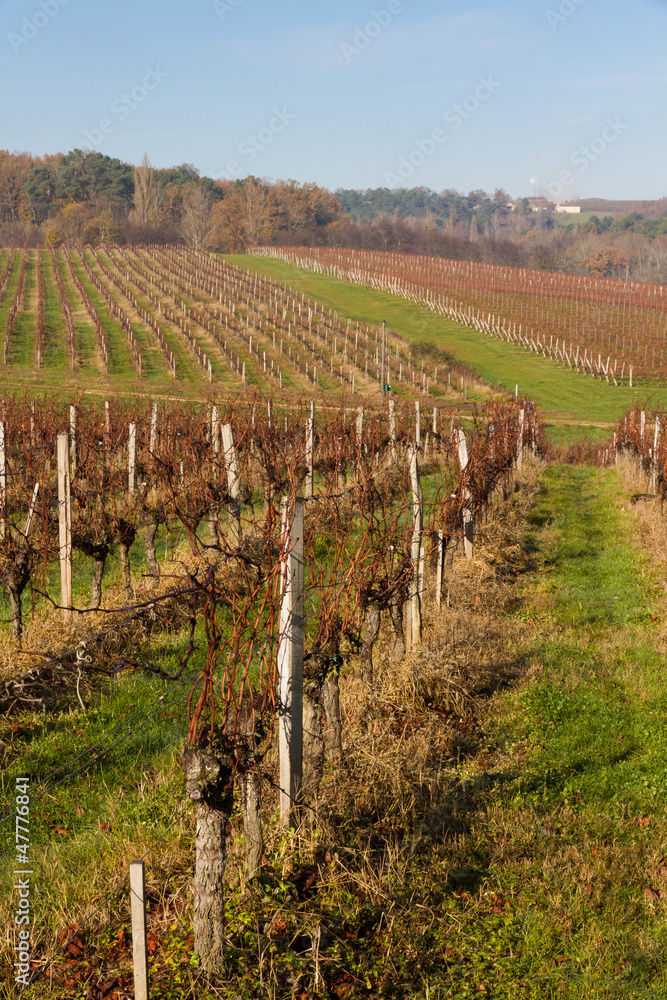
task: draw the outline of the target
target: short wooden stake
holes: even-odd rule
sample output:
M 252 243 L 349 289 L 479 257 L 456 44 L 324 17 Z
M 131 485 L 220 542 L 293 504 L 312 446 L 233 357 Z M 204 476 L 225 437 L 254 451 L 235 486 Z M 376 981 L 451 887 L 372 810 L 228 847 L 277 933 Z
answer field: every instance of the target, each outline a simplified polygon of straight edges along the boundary
M 280 615 L 278 657 L 279 695 L 280 814 L 284 822 L 296 822 L 302 779 L 303 714 L 304 592 L 304 506 L 302 498 L 295 498 L 292 502 L 285 498 L 282 507 L 283 566 L 283 595 Z
M 146 918 L 145 878 L 145 868 L 143 860 L 130 863 L 130 880 L 131 914 L 134 979 L 134 1000 L 149 1000 L 148 961 Z
M 36 505 L 39 492 L 39 483 L 36 483 L 33 492 L 25 527 L 24 531 L 24 535 L 27 540 L 29 533 Z

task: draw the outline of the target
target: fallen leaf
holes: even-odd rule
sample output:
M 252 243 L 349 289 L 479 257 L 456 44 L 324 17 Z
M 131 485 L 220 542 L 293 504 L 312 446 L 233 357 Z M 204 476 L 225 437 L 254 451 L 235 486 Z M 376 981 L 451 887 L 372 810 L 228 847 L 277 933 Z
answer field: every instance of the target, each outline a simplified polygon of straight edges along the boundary
M 156 952 L 160 944 L 160 939 L 154 935 L 148 932 L 146 939 L 148 953 L 152 953 Z
M 647 901 L 651 902 L 657 899 L 661 898 L 661 894 L 660 890 L 655 889 L 648 887 L 644 891 L 644 896 Z

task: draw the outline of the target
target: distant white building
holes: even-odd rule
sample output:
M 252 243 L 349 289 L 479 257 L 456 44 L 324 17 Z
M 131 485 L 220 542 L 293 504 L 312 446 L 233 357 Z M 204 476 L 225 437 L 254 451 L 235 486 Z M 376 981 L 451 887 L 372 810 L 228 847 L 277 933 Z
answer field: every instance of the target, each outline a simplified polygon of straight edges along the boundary
M 581 206 L 563 205 L 556 205 L 555 210 L 556 212 L 560 212 L 573 214 L 577 214 L 581 212 Z
M 550 202 L 543 196 L 527 197 L 528 205 L 533 212 L 542 212 L 549 211 L 554 209 L 554 204 Z

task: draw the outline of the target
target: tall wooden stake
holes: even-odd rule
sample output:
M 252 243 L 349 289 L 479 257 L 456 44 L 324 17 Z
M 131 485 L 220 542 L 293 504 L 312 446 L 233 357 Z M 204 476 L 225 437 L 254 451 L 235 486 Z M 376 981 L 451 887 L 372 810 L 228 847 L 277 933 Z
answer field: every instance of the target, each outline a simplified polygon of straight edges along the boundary
M 417 446 L 413 445 L 410 455 L 410 472 L 413 500 L 413 527 L 411 548 L 412 568 L 412 577 L 410 585 L 408 644 L 408 649 L 420 645 L 422 640 L 422 599 L 423 577 L 423 551 L 422 544 L 423 522 L 423 495 L 419 473 L 417 455 Z
M 151 418 L 150 432 L 149 449 L 152 455 L 154 454 L 157 442 L 157 430 L 158 408 L 158 404 L 154 403 L 152 407 Z
M 6 425 L 4 419 L 0 424 L 0 539 L 4 540 L 6 536 L 7 478 L 6 455 Z
M 396 420 L 395 401 L 391 398 L 389 401 L 389 430 L 391 446 L 390 455 L 390 463 L 395 463 L 396 459 Z
M 77 455 L 78 451 L 77 444 L 77 414 L 76 407 L 73 405 L 70 406 L 70 458 L 71 468 L 70 475 L 72 480 L 76 478 L 77 472 Z
M 231 546 L 237 548 L 241 541 L 240 503 L 240 478 L 237 455 L 233 439 L 233 432 L 231 424 L 224 424 L 222 428 L 222 441 L 224 453 L 224 459 L 227 472 L 228 484 L 228 493 L 231 498 L 230 511 L 229 536 Z
M 296 821 L 302 780 L 303 710 L 304 594 L 304 501 L 296 497 L 292 504 L 289 499 L 284 499 L 282 507 L 283 568 L 283 596 L 280 616 L 278 656 L 279 698 L 280 811 L 282 821 Z
M 134 495 L 135 489 L 136 451 L 136 423 L 129 423 L 128 450 L 128 491 L 130 495 Z
M 69 441 L 67 433 L 59 433 L 57 438 L 59 520 L 59 547 L 61 570 L 61 604 L 64 608 L 63 615 L 65 622 L 70 622 L 72 615 L 71 609 L 72 603 L 72 560 L 70 475 L 69 464 Z
M 517 471 L 521 471 L 523 463 L 523 443 L 525 420 L 525 410 L 521 409 L 519 413 L 518 430 L 516 449 L 516 465 Z
M 309 418 L 306 425 L 306 469 L 305 492 L 305 497 L 310 499 L 313 495 L 314 475 L 313 460 L 314 462 L 314 433 L 315 411 L 315 403 L 311 400 L 311 410 Z
M 386 389 L 386 323 L 384 320 L 382 326 L 382 360 L 381 364 L 382 394 L 384 400 Z
M 464 550 L 466 558 L 471 559 L 474 554 L 474 527 L 472 510 L 469 505 L 471 500 L 471 494 L 467 487 L 463 487 L 462 495 L 464 502 L 462 513 L 464 544 Z M 468 464 L 468 452 L 464 429 L 459 429 L 458 434 L 458 446 L 459 462 L 462 476 Z
M 438 538 L 437 559 L 436 576 L 436 606 L 440 609 L 442 600 L 443 580 L 444 574 L 445 552 L 445 536 L 443 531 L 438 531 Z

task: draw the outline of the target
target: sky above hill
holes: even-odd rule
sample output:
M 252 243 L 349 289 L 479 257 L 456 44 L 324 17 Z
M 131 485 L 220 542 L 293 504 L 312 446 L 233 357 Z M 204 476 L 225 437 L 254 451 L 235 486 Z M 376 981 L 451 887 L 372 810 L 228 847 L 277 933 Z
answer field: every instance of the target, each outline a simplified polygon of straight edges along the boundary
M 211 177 L 261 176 L 314 182 L 329 187 L 429 187 L 437 191 L 505 188 L 512 196 L 542 193 L 557 201 L 591 197 L 655 199 L 666 194 L 667 0 L 508 0 L 471 6 L 459 0 L 310 0 L 113 0 L 0 0 L 0 124 L 0 148 L 40 154 L 87 147 L 136 164 L 146 152 L 152 164 L 161 167 L 189 162 Z

